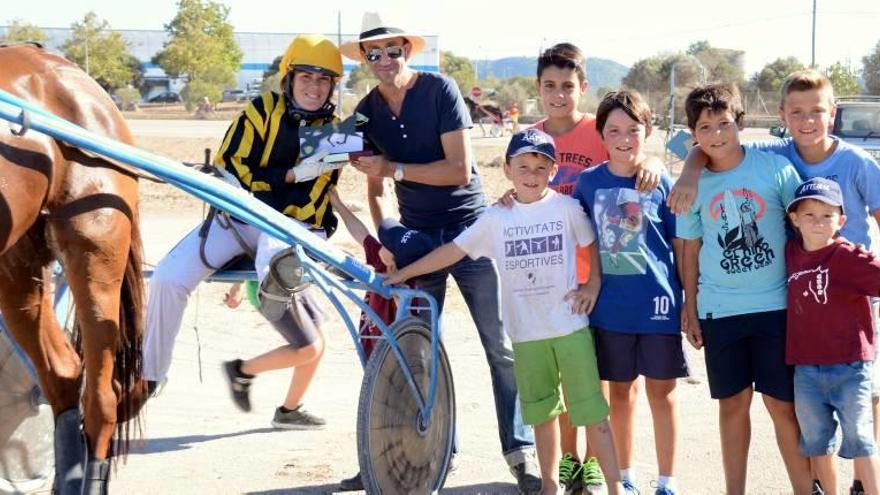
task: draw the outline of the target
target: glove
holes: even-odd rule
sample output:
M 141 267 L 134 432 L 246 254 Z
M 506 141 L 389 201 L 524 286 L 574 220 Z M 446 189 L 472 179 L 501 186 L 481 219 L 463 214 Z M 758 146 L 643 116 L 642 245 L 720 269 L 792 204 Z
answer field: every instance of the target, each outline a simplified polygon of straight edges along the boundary
M 305 159 L 294 167 L 295 182 L 301 182 L 313 180 L 323 174 L 343 167 L 347 163 L 343 161 L 330 163 L 324 163 L 322 159 L 330 153 L 326 150 L 320 152 Z

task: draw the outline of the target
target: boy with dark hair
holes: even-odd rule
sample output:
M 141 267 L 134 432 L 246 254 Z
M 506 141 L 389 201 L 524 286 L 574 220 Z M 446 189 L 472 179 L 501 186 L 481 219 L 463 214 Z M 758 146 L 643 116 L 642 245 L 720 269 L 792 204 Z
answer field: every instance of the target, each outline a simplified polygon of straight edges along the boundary
M 836 494 L 837 478 L 833 455 L 838 446 L 836 431 L 839 422 L 843 434 L 838 455 L 853 459 L 861 477 L 864 493 L 880 493 L 878 474 L 880 467 L 872 430 L 871 393 L 874 331 L 868 297 L 880 295 L 880 260 L 837 234 L 847 220 L 843 212 L 845 202 L 839 185 L 831 180 L 818 177 L 804 182 L 797 190 L 795 198 L 787 208 L 792 223 L 800 235 L 800 240 L 790 240 L 785 248 L 788 279 L 788 330 L 786 361 L 795 366 L 794 388 L 797 416 L 801 431 L 801 453 L 809 457 L 821 484 Z
M 655 484 L 655 495 L 675 495 L 674 471 L 677 430 L 677 415 L 675 395 L 676 379 L 689 375 L 688 366 L 682 346 L 680 315 L 682 292 L 675 261 L 680 252 L 682 241 L 675 238 L 676 219 L 664 202 L 673 182 L 665 173 L 657 189 L 640 193 L 635 189 L 635 170 L 646 158 L 643 145 L 651 130 L 651 109 L 636 91 L 622 90 L 606 94 L 599 105 L 595 123 L 611 159 L 580 174 L 573 196 L 580 201 L 591 220 L 597 234 L 601 264 L 592 268 L 602 271 L 602 289 L 591 317 L 594 330 L 600 379 L 609 381 L 611 416 L 623 484 L 635 487 L 637 483 L 634 470 L 634 423 L 639 374 L 643 376 L 653 420 L 659 474 Z
M 588 283 L 578 284 L 575 267 L 575 246 L 587 247 L 594 261 L 598 261 L 592 228 L 577 201 L 547 188 L 556 167 L 556 153 L 551 136 L 536 129 L 528 129 L 513 136 L 506 154 L 505 174 L 516 190 L 516 202 L 512 208 L 495 205 L 452 241 L 388 277 L 386 284 L 398 282 L 451 265 L 466 257 L 477 258 L 484 256 L 496 259 L 499 268 L 504 329 L 513 343 L 515 375 L 524 422 L 534 426 L 543 493 L 556 495 L 560 489 L 558 466 L 560 458 L 557 417 L 568 408 L 571 424 L 585 426 L 607 476 L 609 494 L 621 492 L 612 432 L 608 424 L 608 405 L 601 392 L 588 316 L 599 292 L 600 277 L 598 271 L 592 273 Z M 563 402 L 560 385 L 566 394 Z
M 798 431 L 793 402 L 793 369 L 785 364 L 786 295 L 784 254 L 785 240 L 785 209 L 800 182 L 793 167 L 780 156 L 741 147 L 739 136 L 744 111 L 738 91 L 734 85 L 713 84 L 695 89 L 688 95 L 685 105 L 689 127 L 711 162 L 699 177 L 699 192 L 692 207 L 677 220 L 677 236 L 685 240 L 681 267 L 685 296 L 682 324 L 688 340 L 698 350 L 705 344 L 707 374 L 712 397 L 719 400 L 721 442 L 727 494 L 745 494 L 748 451 L 750 439 L 750 407 L 754 390 L 760 392 L 774 425 L 777 441 L 794 493 L 811 493 L 811 480 L 808 460 L 797 453 Z

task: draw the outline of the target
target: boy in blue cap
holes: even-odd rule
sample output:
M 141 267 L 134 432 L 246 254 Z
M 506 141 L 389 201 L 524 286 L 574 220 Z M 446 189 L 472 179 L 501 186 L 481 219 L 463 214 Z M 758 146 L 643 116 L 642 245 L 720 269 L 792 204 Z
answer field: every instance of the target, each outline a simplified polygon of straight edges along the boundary
M 572 425 L 587 426 L 590 441 L 596 449 L 611 495 L 622 492 L 611 430 L 608 421 L 608 405 L 600 390 L 594 346 L 588 327 L 588 316 L 599 293 L 600 273 L 595 270 L 587 283 L 579 285 L 576 280 L 575 246 L 589 247 L 594 266 L 598 266 L 598 254 L 594 242 L 595 234 L 578 201 L 550 190 L 547 185 L 557 169 L 553 139 L 541 130 L 528 129 L 514 135 L 507 149 L 504 174 L 513 184 L 516 194 L 513 208 L 494 205 L 455 239 L 389 276 L 385 284 L 393 284 L 452 265 L 467 256 L 475 259 L 484 256 L 497 260 L 501 282 L 503 323 L 505 331 L 513 342 L 515 375 L 524 422 L 534 426 L 537 452 L 542 476 L 542 494 L 556 494 L 560 489 L 557 469 L 560 457 L 557 416 L 567 409 Z M 561 398 L 560 385 L 564 388 L 565 404 Z
M 801 236 L 799 240 L 788 240 L 785 256 L 788 280 L 788 299 L 786 363 L 795 366 L 794 383 L 794 402 L 801 431 L 800 452 L 809 457 L 822 486 L 834 493 L 838 483 L 833 456 L 838 446 L 836 431 L 839 422 L 843 434 L 838 456 L 854 459 L 865 493 L 880 493 L 878 474 L 880 466 L 873 434 L 872 401 L 872 372 L 874 352 L 874 333 L 869 296 L 880 296 L 880 262 L 870 253 L 839 235 L 847 218 L 843 213 L 844 201 L 839 183 L 816 176 L 800 185 L 787 209 L 790 220 Z

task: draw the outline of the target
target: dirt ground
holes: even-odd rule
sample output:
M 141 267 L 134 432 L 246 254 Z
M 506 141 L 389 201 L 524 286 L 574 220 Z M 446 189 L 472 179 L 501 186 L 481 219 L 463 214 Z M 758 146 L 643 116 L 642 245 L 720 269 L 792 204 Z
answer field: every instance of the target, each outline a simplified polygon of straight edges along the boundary
M 148 404 L 143 422 L 143 440 L 117 472 L 111 487 L 115 493 L 310 494 L 335 493 L 338 481 L 357 472 L 355 428 L 357 400 L 362 374 L 350 337 L 337 315 L 326 326 L 327 352 L 304 406 L 329 422 L 325 431 L 274 431 L 269 424 L 274 408 L 279 405 L 289 383 L 290 371 L 272 372 L 258 378 L 252 390 L 253 413 L 240 413 L 232 404 L 219 366 L 223 360 L 256 355 L 283 342 L 247 303 L 233 311 L 220 304 L 226 285 L 205 284 L 192 296 L 178 340 L 169 382 L 160 396 Z M 456 289 L 452 287 L 446 305 L 444 333 L 455 381 L 461 447 L 456 470 L 448 477 L 444 493 L 463 494 L 516 493 L 514 483 L 501 456 L 488 371 L 476 330 Z M 689 349 L 694 382 L 681 381 L 678 388 L 680 419 L 677 474 L 680 494 L 715 494 L 724 491 L 717 420 L 717 404 L 709 398 L 702 354 Z M 202 204 L 167 186 L 142 183 L 142 227 L 149 263 L 155 263 L 188 231 L 198 223 L 203 212 Z M 748 494 L 790 493 L 785 472 L 776 448 L 772 427 L 758 395 L 754 401 Z M 636 465 L 641 493 L 654 493 L 648 483 L 657 476 L 650 416 L 644 394 L 639 396 Z M 152 136 L 139 138 L 141 147 L 179 160 L 202 161 L 204 147 L 216 149 L 219 139 L 182 139 Z M 491 200 L 507 187 L 500 168 L 484 166 L 502 154 L 507 139 L 473 139 L 481 174 Z M 341 195 L 366 220 L 364 178 L 353 170 L 344 172 L 340 187 Z M 342 227 L 332 242 L 354 253 L 361 252 Z M 849 465 L 841 462 L 843 483 L 849 479 Z M 323 307 L 334 314 L 328 303 Z

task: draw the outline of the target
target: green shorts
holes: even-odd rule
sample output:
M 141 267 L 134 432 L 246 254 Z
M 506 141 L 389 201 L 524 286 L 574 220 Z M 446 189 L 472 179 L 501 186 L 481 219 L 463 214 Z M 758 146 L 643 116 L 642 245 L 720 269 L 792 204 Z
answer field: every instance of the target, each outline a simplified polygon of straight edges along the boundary
M 590 330 L 584 328 L 566 336 L 554 338 L 513 344 L 515 377 L 519 393 L 523 422 L 532 425 L 541 424 L 554 418 L 567 409 L 571 426 L 582 426 L 596 424 L 607 418 L 609 411 L 608 403 L 601 392 L 593 339 Z M 565 405 L 560 394 L 560 383 L 565 397 Z

